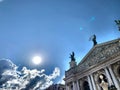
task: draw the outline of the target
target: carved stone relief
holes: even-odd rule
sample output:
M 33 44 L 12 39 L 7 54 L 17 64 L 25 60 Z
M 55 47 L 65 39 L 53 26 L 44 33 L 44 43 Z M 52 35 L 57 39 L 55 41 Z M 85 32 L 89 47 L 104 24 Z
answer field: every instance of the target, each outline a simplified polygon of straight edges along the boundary
M 78 69 L 79 67 L 79 71 L 81 71 L 85 69 L 90 67 L 91 66 L 96 64 L 104 60 L 105 60 L 113 55 L 117 55 L 115 54 L 119 53 L 120 49 L 120 45 L 119 42 L 114 42 L 116 43 L 110 43 L 112 44 L 105 45 L 98 47 L 97 47 L 85 58 L 83 62 L 79 64 Z

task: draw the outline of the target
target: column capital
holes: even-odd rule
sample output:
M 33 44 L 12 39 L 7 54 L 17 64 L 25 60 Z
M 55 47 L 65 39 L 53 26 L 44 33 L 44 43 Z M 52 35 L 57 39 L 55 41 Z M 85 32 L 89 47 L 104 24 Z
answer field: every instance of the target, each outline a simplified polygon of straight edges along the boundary
M 108 68 L 110 66 L 105 67 L 103 68 L 104 70 Z
M 111 68 L 111 64 L 107 66 L 107 68 Z

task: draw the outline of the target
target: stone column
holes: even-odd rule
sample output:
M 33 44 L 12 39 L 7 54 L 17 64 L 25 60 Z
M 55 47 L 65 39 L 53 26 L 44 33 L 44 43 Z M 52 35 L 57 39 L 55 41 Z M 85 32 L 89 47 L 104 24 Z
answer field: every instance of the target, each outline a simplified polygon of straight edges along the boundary
M 77 90 L 77 86 L 75 81 L 73 81 L 73 90 Z
M 108 70 L 107 68 L 104 68 L 106 75 L 107 79 L 108 77 L 108 82 L 110 86 L 114 84 L 113 83 Z
M 93 87 L 93 90 L 97 90 L 96 87 L 94 79 L 92 74 L 90 75 Z
M 93 90 L 92 83 L 90 77 L 91 76 L 87 76 L 90 89 L 91 90 Z
M 81 83 L 79 83 L 80 87 L 79 86 L 80 90 L 83 90 L 83 84 L 82 86 L 83 82 L 82 80 L 78 81 Z
M 67 84 L 66 86 L 66 90 L 69 90 Z
M 73 86 L 73 90 L 75 90 L 75 82 L 73 80 L 72 84 Z
M 71 87 L 71 83 L 68 88 L 70 89 L 68 90 L 72 90 Z
M 77 82 L 77 90 L 80 90 L 79 83 L 78 79 Z
M 70 90 L 70 86 L 68 85 L 66 85 L 66 90 Z
M 118 90 L 120 90 L 120 86 L 118 81 L 115 76 L 112 70 L 111 66 L 108 66 L 108 68 L 112 78 L 115 85 Z

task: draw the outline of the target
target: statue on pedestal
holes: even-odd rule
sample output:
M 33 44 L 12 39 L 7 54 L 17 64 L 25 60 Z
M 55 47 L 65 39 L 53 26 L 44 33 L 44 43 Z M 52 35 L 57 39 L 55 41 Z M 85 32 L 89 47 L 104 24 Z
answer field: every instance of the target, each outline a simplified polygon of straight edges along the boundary
M 75 55 L 73 51 L 72 54 L 70 54 L 71 61 L 75 61 L 75 56 L 74 58 Z
M 104 77 L 105 76 L 101 75 L 99 77 L 101 80 L 100 86 L 101 86 L 103 90 L 108 90 L 108 83 L 104 81 Z

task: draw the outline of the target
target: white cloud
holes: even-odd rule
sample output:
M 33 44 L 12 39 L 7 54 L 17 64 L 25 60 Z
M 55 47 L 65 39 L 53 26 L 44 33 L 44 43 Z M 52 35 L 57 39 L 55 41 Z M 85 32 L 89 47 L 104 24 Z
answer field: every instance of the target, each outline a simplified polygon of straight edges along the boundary
M 0 67 L 0 70 L 3 70 L 4 66 L 7 67 L 4 65 L 8 65 L 9 67 L 5 69 L 2 73 L 0 73 L 1 74 L 0 83 L 2 83 L 2 87 L 3 89 L 7 88 L 12 89 L 15 87 L 16 87 L 16 89 L 20 90 L 25 88 L 26 89 L 31 90 L 29 89 L 33 90 L 37 89 L 38 90 L 42 90 L 48 87 L 53 84 L 53 79 L 54 79 L 60 75 L 60 70 L 57 66 L 54 70 L 52 74 L 48 75 L 47 76 L 44 72 L 46 71 L 44 69 L 40 70 L 34 69 L 31 70 L 26 68 L 27 67 L 23 67 L 21 71 L 18 71 L 17 69 L 18 67 L 13 63 L 9 60 L 0 60 L 3 66 Z M 12 69 L 9 69 L 10 68 Z
M 62 76 L 62 77 L 58 83 L 59 84 L 65 84 L 65 81 L 63 80 L 65 77 L 66 76 Z
M 39 85 L 40 89 L 41 90 L 43 90 L 53 84 L 53 81 L 52 80 L 56 78 L 58 76 L 60 76 L 60 69 L 57 67 L 56 67 L 51 75 L 45 75 L 44 81 L 45 80 L 41 85 L 40 87 Z

